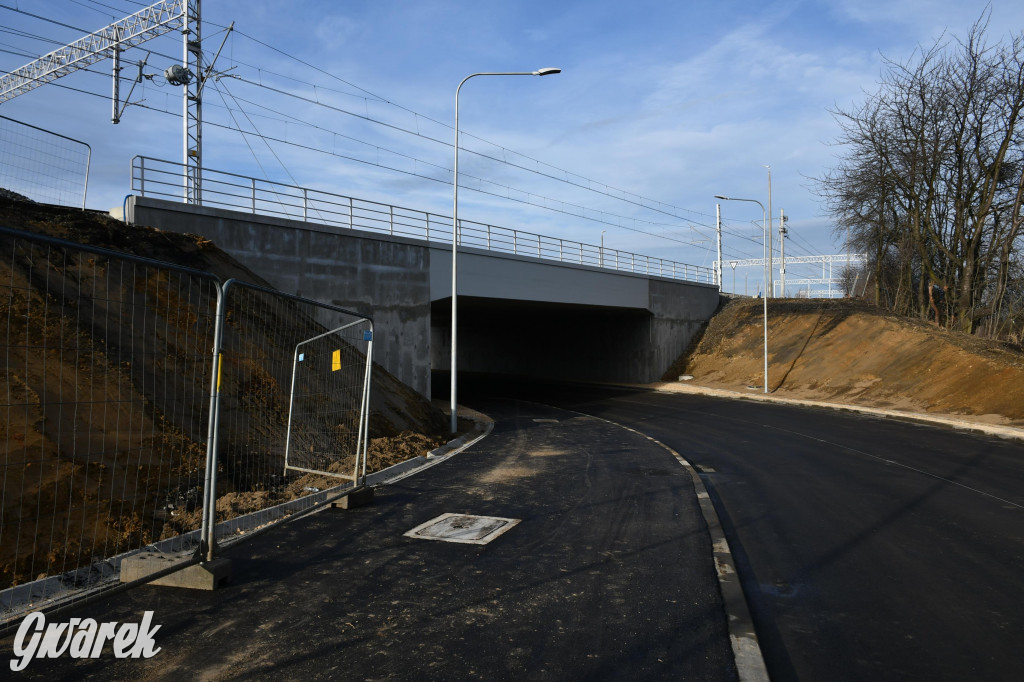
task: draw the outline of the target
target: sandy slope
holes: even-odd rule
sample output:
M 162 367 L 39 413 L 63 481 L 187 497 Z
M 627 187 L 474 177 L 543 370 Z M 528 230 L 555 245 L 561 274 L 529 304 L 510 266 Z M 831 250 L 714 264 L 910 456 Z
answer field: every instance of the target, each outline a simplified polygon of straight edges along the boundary
M 917 320 L 892 316 L 862 302 L 847 300 L 782 300 L 769 300 L 769 389 L 775 395 L 927 413 L 971 416 L 971 420 L 1010 425 L 1024 425 L 1024 353 L 1020 348 L 940 329 Z M 670 369 L 664 379 L 675 380 L 682 374 L 693 374 L 693 384 L 747 391 L 747 386 L 763 386 L 763 317 L 761 300 L 739 299 L 727 303 L 709 324 L 697 346 Z

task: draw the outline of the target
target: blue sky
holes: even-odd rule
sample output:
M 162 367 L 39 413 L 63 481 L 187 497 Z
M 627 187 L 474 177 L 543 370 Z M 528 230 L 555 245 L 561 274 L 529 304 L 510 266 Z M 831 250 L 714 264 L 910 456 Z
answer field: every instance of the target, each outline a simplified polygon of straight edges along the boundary
M 216 69 L 229 73 L 205 93 L 205 166 L 446 214 L 451 210 L 450 168 L 455 86 L 469 73 L 560 67 L 564 73 L 544 78 L 476 78 L 463 87 L 459 111 L 464 147 L 481 153 L 461 155 L 459 171 L 484 180 L 492 194 L 460 191 L 461 217 L 597 244 L 604 235 L 606 246 L 703 265 L 712 262 L 716 193 L 768 201 L 767 169 L 771 165 L 772 207 L 790 216 L 787 256 L 842 251 L 810 179 L 826 173 L 840 150 L 830 144 L 839 132 L 828 109 L 849 106 L 876 88 L 884 57 L 903 62 L 941 36 L 963 36 L 986 4 L 948 0 L 876 0 L 757 2 L 454 1 L 203 1 L 204 51 L 211 58 L 232 20 L 238 30 L 227 42 Z M 118 206 L 129 189 L 129 162 L 135 154 L 178 161 L 181 157 L 181 90 L 155 79 L 137 87 L 131 98 L 149 108 L 129 106 L 119 126 L 110 124 L 110 76 L 78 72 L 58 82 L 86 93 L 48 85 L 0 105 L 1 114 L 89 142 L 94 150 L 89 206 Z M 143 6 L 130 0 L 0 0 L 0 68 L 9 71 L 79 36 L 76 28 L 95 30 Z M 760 257 L 760 209 L 754 204 L 725 202 L 725 259 Z M 126 74 L 151 50 L 146 72 L 160 74 L 182 50 L 179 37 L 169 34 L 125 53 Z M 991 1 L 990 41 L 1024 30 L 1024 5 L 1017 0 Z M 28 11 L 74 28 L 30 17 Z M 493 196 L 529 197 L 526 203 Z M 109 60 L 93 67 L 105 73 Z

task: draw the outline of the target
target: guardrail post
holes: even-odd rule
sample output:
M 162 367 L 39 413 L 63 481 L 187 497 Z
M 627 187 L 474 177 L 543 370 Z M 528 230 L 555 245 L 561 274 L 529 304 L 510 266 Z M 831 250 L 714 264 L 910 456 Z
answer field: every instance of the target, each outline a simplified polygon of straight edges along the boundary
M 308 222 L 308 190 L 304 188 L 303 191 L 303 222 Z
M 491 231 L 492 227 L 491 225 L 487 225 L 487 250 L 491 250 Z
M 139 157 L 140 179 L 140 185 L 139 189 L 140 193 L 140 196 L 145 196 L 145 157 Z
M 349 229 L 354 229 L 353 222 L 353 199 L 349 196 Z
M 635 254 L 630 254 L 631 256 L 631 272 L 635 272 Z
M 252 177 L 251 182 L 251 212 L 256 215 L 256 179 Z
M 393 205 L 389 205 L 389 221 L 390 235 L 393 236 L 394 234 L 394 209 Z
M 425 212 L 425 239 L 428 243 L 430 240 L 430 214 Z
M 564 240 L 560 238 L 559 241 L 559 262 L 564 262 L 564 253 L 563 255 L 564 247 Z
M 541 235 L 537 234 L 537 255 L 538 259 L 542 258 L 541 239 Z
M 517 247 L 518 249 L 517 240 L 517 236 L 518 232 L 514 230 L 513 231 L 513 253 L 517 255 Z

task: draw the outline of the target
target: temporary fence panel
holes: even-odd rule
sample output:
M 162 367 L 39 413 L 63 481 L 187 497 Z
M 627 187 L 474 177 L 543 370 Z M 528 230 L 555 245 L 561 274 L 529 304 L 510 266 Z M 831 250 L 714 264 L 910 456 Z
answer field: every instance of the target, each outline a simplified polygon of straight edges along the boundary
M 365 457 L 368 385 L 372 359 L 372 333 L 368 319 L 358 319 L 296 344 L 293 359 L 286 439 L 284 471 L 312 473 L 341 478 L 355 482 L 365 475 Z M 350 459 L 352 463 L 351 475 L 342 465 Z M 365 353 L 356 347 L 363 342 L 367 343 Z
M 169 551 L 185 551 L 196 545 L 202 512 L 216 311 L 221 288 L 216 278 L 201 271 L 0 227 L 0 322 L 3 326 L 4 379 L 0 389 L 0 443 L 0 623 L 27 605 L 37 608 L 117 577 L 119 557 L 153 544 Z
M 350 485 L 365 476 L 372 341 L 372 320 L 352 311 L 230 279 L 225 285 L 215 436 L 216 465 L 208 518 L 221 525 L 209 528 L 210 552 L 233 535 L 257 528 L 285 514 L 293 514 L 324 501 L 323 491 Z
M 37 202 L 85 208 L 91 157 L 91 149 L 88 144 L 5 116 L 0 116 L 0 190 L 6 189 Z

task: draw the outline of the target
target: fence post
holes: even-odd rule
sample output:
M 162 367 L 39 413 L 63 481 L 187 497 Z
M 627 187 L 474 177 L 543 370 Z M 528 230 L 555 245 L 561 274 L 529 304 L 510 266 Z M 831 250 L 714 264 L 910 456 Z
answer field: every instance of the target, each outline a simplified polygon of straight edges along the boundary
M 225 319 L 226 298 L 225 289 L 230 282 L 224 285 L 216 282 L 217 302 L 214 330 L 213 361 L 211 372 L 211 385 L 210 412 L 208 428 L 205 477 L 203 495 L 203 506 L 200 536 L 200 552 L 205 554 L 207 562 L 213 560 L 215 550 L 214 546 L 215 538 L 214 529 L 216 521 L 216 483 L 217 449 L 220 398 L 219 394 L 221 373 L 220 366 L 223 350 L 223 330 Z
M 256 214 L 256 179 L 251 177 L 251 210 L 252 214 Z
M 487 225 L 487 251 L 491 250 L 491 225 Z
M 308 214 L 307 208 L 308 206 L 308 190 L 304 188 L 303 191 L 303 222 L 308 222 L 307 218 Z
M 91 146 L 84 143 L 88 151 L 86 166 L 86 170 L 82 201 L 82 210 L 86 210 L 86 198 L 88 187 L 89 178 L 91 163 Z
M 537 238 L 537 255 L 538 259 L 542 258 L 542 252 L 541 243 L 542 237 L 538 233 Z
M 139 157 L 140 179 L 140 196 L 145 196 L 145 157 Z
M 349 229 L 354 229 L 353 224 L 353 199 L 349 196 Z
M 560 238 L 559 241 L 559 262 L 564 262 L 564 240 Z
M 389 205 L 389 223 L 390 235 L 393 236 L 394 234 L 394 209 L 393 205 Z
M 517 241 L 517 237 L 518 231 L 514 230 L 513 231 L 513 253 L 517 255 L 517 247 L 518 249 Z

